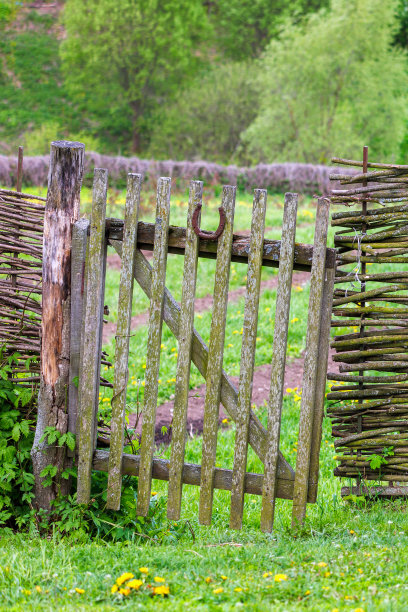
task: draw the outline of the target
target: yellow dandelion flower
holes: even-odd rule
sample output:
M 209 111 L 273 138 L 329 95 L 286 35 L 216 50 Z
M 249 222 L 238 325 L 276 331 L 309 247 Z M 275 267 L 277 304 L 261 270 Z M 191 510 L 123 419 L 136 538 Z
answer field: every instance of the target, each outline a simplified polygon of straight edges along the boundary
M 104 402 L 110 402 L 110 398 L 105 398 L 101 401 Z
M 351 535 L 355 534 L 355 531 L 351 529 L 349 532 Z
M 242 592 L 242 588 L 241 587 L 237 587 L 233 590 L 236 592 Z
M 234 345 L 230 343 L 226 346 L 229 348 L 232 348 L 233 346 Z
M 173 347 L 171 350 L 171 352 L 176 352 L 176 348 Z
M 263 578 L 268 578 L 270 574 L 269 572 L 264 572 L 263 574 Z
M 355 612 L 364 612 L 364 609 L 360 607 L 359 608 L 355 608 L 354 611 Z
M 36 587 L 35 585 L 35 590 L 39 593 L 43 592 L 42 591 L 42 590 L 41 586 L 37 585 Z
M 274 581 L 277 582 L 285 581 L 288 580 L 288 576 L 285 574 L 276 574 L 274 577 Z
M 27 589 L 23 589 L 22 592 L 23 594 L 29 596 L 27 595 L 31 595 L 31 590 Z
M 146 567 L 140 567 L 139 570 L 139 572 L 143 574 L 147 574 L 149 573 L 149 569 Z
M 154 595 L 162 595 L 163 597 L 169 595 L 170 591 L 169 587 L 165 585 L 161 585 L 163 586 L 154 587 L 153 590 Z
M 357 572 L 358 570 L 358 573 L 363 574 L 363 572 L 362 568 L 358 568 Z
M 202 319 L 202 315 L 200 314 L 196 314 L 197 318 Z
M 111 588 L 111 593 L 113 594 L 117 592 L 118 591 L 118 587 L 117 584 L 114 584 Z
M 143 581 L 139 579 L 133 579 L 129 581 L 126 586 L 131 589 L 138 590 L 139 590 L 140 586 L 144 585 L 143 584 Z
M 223 575 L 221 575 L 221 579 L 223 580 L 227 580 L 227 576 Z
M 327 571 L 324 573 L 324 577 L 330 577 L 331 573 L 330 571 Z
M 233 330 L 233 334 L 239 334 L 239 331 L 237 330 Z
M 164 344 L 161 344 L 160 348 L 163 349 L 165 349 L 166 348 Z
M 308 590 L 305 592 L 305 596 L 307 596 L 311 594 L 311 592 L 312 591 Z
M 134 576 L 133 574 L 129 572 L 126 572 L 121 575 L 121 576 L 117 578 L 116 583 L 119 587 L 120 586 L 125 582 L 133 578 L 134 578 Z
M 299 321 L 300 320 L 296 317 L 294 317 L 291 321 L 291 323 L 294 323 Z
M 296 286 L 295 289 L 296 292 L 302 292 L 303 290 L 304 289 L 300 286 Z
M 81 588 L 75 588 L 75 591 L 79 594 L 84 594 L 85 592 L 85 590 Z
M 120 594 L 126 596 L 130 594 L 131 590 L 132 589 L 125 587 L 127 588 L 120 588 L 119 591 Z
M 214 589 L 213 592 L 215 594 L 219 594 L 223 592 L 225 590 L 221 587 Z
M 155 582 L 160 583 L 164 583 L 165 581 L 165 579 L 161 577 L 155 576 L 154 579 Z
M 229 418 L 224 418 L 223 420 L 222 418 L 222 423 L 227 424 L 229 422 L 228 419 Z
M 153 496 L 157 495 L 157 492 L 156 491 L 152 491 L 151 494 L 151 496 Z M 148 569 L 146 568 L 140 568 L 139 572 L 140 570 L 143 574 L 142 569 Z M 145 573 L 147 573 L 146 571 Z
M 206 576 L 205 581 L 207 584 L 211 582 L 212 582 L 212 578 L 211 577 L 207 577 Z
M 318 567 L 326 567 L 327 565 L 327 563 L 322 561 L 323 562 L 319 562 L 318 565 L 317 563 Z
M 269 312 L 270 311 L 270 307 L 266 307 L 268 308 L 265 308 L 265 312 Z
M 143 364 L 142 367 L 144 369 L 146 369 L 146 364 Z
M 339 609 L 338 608 L 334 608 L 330 611 L 333 612 L 339 612 Z

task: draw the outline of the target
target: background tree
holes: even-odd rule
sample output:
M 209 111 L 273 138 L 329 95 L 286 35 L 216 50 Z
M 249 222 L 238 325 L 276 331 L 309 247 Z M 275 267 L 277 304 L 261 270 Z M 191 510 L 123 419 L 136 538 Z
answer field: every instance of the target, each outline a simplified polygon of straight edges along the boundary
M 407 97 L 406 57 L 402 52 L 391 47 L 394 34 L 396 2 L 392 1 L 386 3 L 381 0 L 332 0 L 332 11 L 322 10 L 298 26 L 286 26 L 279 40 L 271 42 L 260 64 L 260 86 L 263 92 L 260 113 L 245 134 L 249 157 L 255 161 L 295 161 L 327 163 L 334 152 L 351 156 L 360 155 L 362 142 L 369 144 L 373 157 L 394 159 L 399 153 L 398 146 L 402 139 L 406 115 Z
M 61 52 L 67 88 L 75 101 L 98 119 L 98 128 L 107 133 L 118 144 L 131 136 L 133 151 L 140 151 L 144 136 L 149 131 L 151 114 L 157 106 L 164 103 L 177 89 L 181 80 L 190 78 L 203 59 L 199 44 L 210 31 L 205 10 L 200 0 L 87 0 L 67 0 L 64 11 L 63 22 L 66 29 L 66 39 L 61 46 Z
M 251 64 L 231 62 L 215 67 L 204 76 L 196 79 L 187 89 L 182 91 L 174 102 L 165 109 L 162 118 L 153 131 L 149 154 L 157 158 L 169 157 L 177 159 L 202 159 L 226 163 L 233 160 L 239 150 L 241 132 L 255 119 L 259 98 L 253 74 L 255 69 Z

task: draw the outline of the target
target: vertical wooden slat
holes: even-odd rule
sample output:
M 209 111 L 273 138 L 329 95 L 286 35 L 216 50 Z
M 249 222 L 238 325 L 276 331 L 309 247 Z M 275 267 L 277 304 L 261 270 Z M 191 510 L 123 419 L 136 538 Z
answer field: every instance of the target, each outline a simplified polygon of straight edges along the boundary
M 127 392 L 129 340 L 132 310 L 135 253 L 137 238 L 137 229 L 142 176 L 138 174 L 128 174 L 122 253 L 117 322 L 116 342 L 114 364 L 114 385 L 113 389 L 110 446 L 108 475 L 107 508 L 119 511 L 120 506 L 122 475 L 122 459 L 124 439 L 123 434 Z
M 158 380 L 160 364 L 160 350 L 162 330 L 168 239 L 168 234 L 170 207 L 171 179 L 167 177 L 163 177 L 158 180 L 155 232 L 153 259 L 152 288 L 150 304 L 145 386 L 141 447 L 140 455 L 141 459 L 138 489 L 137 513 L 144 516 L 148 514 L 151 492 L 151 478 L 155 431 L 155 426 L 158 391 Z
M 267 442 L 264 467 L 264 475 L 261 516 L 261 529 L 266 532 L 271 532 L 273 525 L 276 493 L 277 471 L 281 422 L 287 343 L 294 255 L 298 198 L 296 193 L 285 193 L 285 200 L 279 268 L 275 318 L 270 390 L 268 408 L 268 419 Z
M 86 258 L 87 236 L 89 225 L 89 219 L 81 219 L 74 224 L 72 234 L 71 280 L 71 328 L 70 351 L 69 374 L 68 401 L 68 431 L 74 434 L 77 434 L 78 392 L 78 387 L 81 343 L 83 319 L 84 287 L 85 262 Z M 69 457 L 74 453 L 68 452 Z
M 24 150 L 22 146 L 19 146 L 18 151 L 18 160 L 17 171 L 16 190 L 17 192 L 21 193 L 22 189 L 23 164 L 23 152 Z
M 194 304 L 196 287 L 198 252 L 199 240 L 192 227 L 192 215 L 197 205 L 201 204 L 203 185 L 202 181 L 191 181 L 187 222 L 184 269 L 180 317 L 180 329 L 183 330 L 179 337 L 176 382 L 173 417 L 171 459 L 170 464 L 167 512 L 168 519 L 179 520 L 181 508 L 182 482 L 182 474 L 185 450 L 186 428 L 192 345 L 194 325 Z
M 292 516 L 292 525 L 295 527 L 303 523 L 306 511 L 313 425 L 313 420 L 317 373 L 321 312 L 323 291 L 325 276 L 326 250 L 329 213 L 329 201 L 325 198 L 319 198 L 317 206 L 317 211 L 310 287 L 309 308 L 304 366 L 297 455 Z
M 224 230 L 218 240 L 213 306 L 206 377 L 206 392 L 204 410 L 201 485 L 199 508 L 199 523 L 204 524 L 210 524 L 211 520 L 213 497 L 213 478 L 216 454 L 218 423 L 225 330 L 226 316 L 228 297 L 229 279 L 236 188 L 231 186 L 224 186 L 223 191 L 222 205 L 226 217 Z
M 322 430 L 322 422 L 324 414 L 324 407 L 328 356 L 330 337 L 333 290 L 335 273 L 335 268 L 326 268 L 326 278 L 323 291 L 320 328 L 319 348 L 318 350 L 319 362 L 317 372 L 315 400 L 314 404 L 313 429 L 311 447 L 308 496 L 310 503 L 315 503 L 317 496 L 317 492 L 319 476 L 319 457 L 321 444 Z
M 78 490 L 77 497 L 79 505 L 88 503 L 90 498 L 92 461 L 96 431 L 96 421 L 98 405 L 98 397 L 100 366 L 100 349 L 101 315 L 103 304 L 104 267 L 102 263 L 106 249 L 105 230 L 107 183 L 108 177 L 107 170 L 94 168 L 93 196 L 89 243 L 87 258 L 86 283 L 86 295 L 80 369 L 78 399 L 79 440 L 78 445 Z
M 242 341 L 241 354 L 241 361 L 237 407 L 238 416 L 236 424 L 235 446 L 231 496 L 230 527 L 234 529 L 241 529 L 243 513 L 245 477 L 247 461 L 249 425 L 255 357 L 258 316 L 263 250 L 264 231 L 267 197 L 266 190 L 255 190 L 252 215 L 250 246 L 248 261 L 246 293 Z

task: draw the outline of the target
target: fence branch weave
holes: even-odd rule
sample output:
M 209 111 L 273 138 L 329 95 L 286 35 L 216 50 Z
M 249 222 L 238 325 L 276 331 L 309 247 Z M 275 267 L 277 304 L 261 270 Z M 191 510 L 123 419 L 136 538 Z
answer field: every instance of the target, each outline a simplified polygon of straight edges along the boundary
M 333 299 L 333 312 L 332 327 L 339 330 L 331 345 L 335 349 L 334 361 L 339 363 L 339 373 L 328 373 L 328 379 L 335 382 L 327 398 L 332 401 L 328 411 L 332 421 L 338 464 L 335 475 L 362 480 L 375 480 L 389 482 L 408 482 L 408 267 L 403 265 L 408 263 L 408 166 L 371 163 L 334 158 L 333 163 L 364 168 L 351 178 L 348 174 L 332 174 L 330 178 L 339 182 L 346 187 L 332 191 L 331 202 L 333 206 L 342 205 L 348 209 L 332 214 L 332 226 L 339 229 L 334 238 L 337 254 L 337 266 Z
M 0 344 L 4 349 L 4 356 L 17 352 L 20 356 L 18 363 L 13 365 L 14 377 L 24 384 L 31 384 L 39 380 L 42 274 L 42 251 L 45 198 L 6 190 L 0 190 Z M 24 382 L 20 379 L 24 373 Z M 30 364 L 25 362 L 30 358 Z

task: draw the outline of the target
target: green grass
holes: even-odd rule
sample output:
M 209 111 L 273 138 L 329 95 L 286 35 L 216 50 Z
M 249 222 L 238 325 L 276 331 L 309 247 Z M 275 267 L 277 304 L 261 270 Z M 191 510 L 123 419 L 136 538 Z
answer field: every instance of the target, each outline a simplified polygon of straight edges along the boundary
M 333 476 L 334 450 L 329 419 L 325 418 L 320 459 L 320 478 L 317 504 L 308 506 L 305 528 L 296 534 L 290 527 L 292 503 L 278 499 L 273 535 L 262 534 L 259 528 L 261 504 L 259 497 L 246 495 L 243 531 L 237 532 L 228 529 L 230 493 L 215 490 L 212 527 L 198 525 L 199 488 L 184 486 L 182 520 L 191 527 L 177 544 L 173 542 L 171 533 L 161 546 L 146 541 L 142 546 L 135 533 L 135 542 L 114 544 L 103 542 L 76 541 L 73 536 L 62 541 L 58 538 L 43 539 L 23 534 L 3 534 L 0 549 L 0 610 L 125 610 L 144 609 L 251 610 L 393 611 L 408 609 L 407 573 L 405 558 L 408 548 L 408 520 L 405 501 L 350 502 L 341 499 L 340 488 L 347 483 Z M 238 375 L 244 303 L 242 299 L 228 305 L 224 366 L 229 375 Z M 263 291 L 260 305 L 256 365 L 270 362 L 273 333 L 276 290 Z M 300 356 L 304 347 L 308 298 L 308 284 L 293 293 L 288 353 L 290 359 Z M 296 461 L 299 400 L 297 393 L 290 392 L 284 398 L 281 440 L 281 450 L 294 467 Z M 164 325 L 159 392 L 159 402 L 169 399 L 174 392 L 177 342 Z M 128 396 L 129 409 L 135 408 L 137 380 L 143 381 L 147 330 L 145 326 L 134 331 L 130 344 L 130 382 Z M 114 580 L 124 572 L 130 572 L 140 578 L 139 567 L 149 567 L 149 573 L 139 591 L 126 596 L 110 593 Z M 232 468 L 235 430 L 232 423 L 218 432 L 217 466 Z M 297 241 L 312 242 L 314 203 L 305 199 L 300 206 Z M 280 238 L 283 196 L 270 196 L 267 217 L 268 237 Z M 215 264 L 209 260 L 200 260 L 197 294 L 200 298 L 213 290 Z M 180 299 L 182 258 L 169 255 L 167 284 L 176 298 Z M 107 276 L 106 301 L 110 306 L 111 318 L 115 319 L 119 273 L 109 268 Z M 251 196 L 239 195 L 235 227 L 241 229 L 249 228 Z M 176 195 L 172 208 L 171 223 L 185 225 L 186 198 Z M 196 437 L 187 440 L 186 461 L 200 464 L 202 438 Z M 231 290 L 245 285 L 246 266 L 234 264 L 231 270 Z M 196 314 L 195 326 L 208 342 L 211 312 Z M 170 597 L 153 596 L 150 586 L 156 576 L 163 577 L 170 590 Z M 110 196 L 110 215 L 122 216 L 124 193 Z M 132 311 L 136 314 L 148 308 L 148 301 L 137 286 Z M 261 472 L 261 463 L 249 448 L 248 471 Z M 167 483 L 154 480 L 154 488 L 159 498 L 166 499 Z M 152 222 L 154 195 L 149 194 L 150 207 L 145 207 L 142 218 Z M 202 383 L 202 378 L 193 366 L 191 378 L 192 388 Z M 266 424 L 266 407 L 258 405 L 256 412 L 262 422 Z M 170 448 L 160 448 L 157 452 L 168 459 Z M 277 272 L 265 268 L 264 279 Z M 210 208 L 215 209 L 217 199 L 210 199 Z M 284 574 L 284 580 L 274 581 L 278 574 Z M 110 344 L 107 349 L 113 356 L 114 345 Z M 84 202 L 89 204 L 89 192 L 85 193 Z M 212 228 L 204 215 L 205 227 Z

